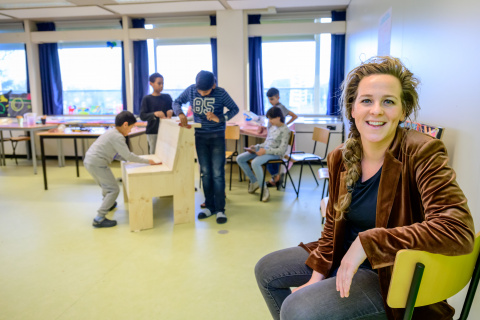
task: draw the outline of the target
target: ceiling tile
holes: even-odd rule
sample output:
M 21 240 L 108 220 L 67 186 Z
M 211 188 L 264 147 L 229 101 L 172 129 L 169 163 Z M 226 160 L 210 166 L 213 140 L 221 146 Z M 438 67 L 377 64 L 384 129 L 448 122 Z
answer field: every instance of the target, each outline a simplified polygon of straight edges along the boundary
M 319 7 L 340 6 L 344 5 L 345 7 L 349 4 L 350 0 L 294 0 L 296 1 L 288 0 L 229 0 L 228 3 L 233 9 L 262 9 L 270 7 L 283 8 L 289 8 L 312 7 Z
M 211 11 L 224 10 L 223 6 L 220 2 L 216 1 L 208 1 L 196 1 L 174 2 L 143 4 L 108 5 L 104 6 L 108 9 L 120 14 L 133 14 L 137 15 L 142 14 L 168 13 L 179 12 L 194 12 Z
M 97 16 L 113 15 L 112 13 L 99 7 L 95 6 L 87 6 L 85 7 L 73 7 L 51 8 L 27 9 L 0 10 L 0 14 L 4 14 L 20 19 L 50 18 L 76 17 Z

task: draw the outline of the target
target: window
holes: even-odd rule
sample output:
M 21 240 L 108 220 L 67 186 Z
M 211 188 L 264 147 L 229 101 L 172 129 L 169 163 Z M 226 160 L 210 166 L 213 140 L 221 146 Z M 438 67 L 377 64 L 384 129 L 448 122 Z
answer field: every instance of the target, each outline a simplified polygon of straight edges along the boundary
M 157 44 L 155 52 L 156 56 L 155 63 L 155 69 L 150 69 L 151 73 L 158 72 L 164 76 L 164 88 L 163 92 L 170 94 L 174 101 L 188 86 L 195 83 L 195 78 L 199 71 L 204 70 L 212 71 L 212 59 L 211 46 L 208 39 L 208 44 L 204 43 L 190 44 Z M 184 105 L 185 114 L 189 106 Z
M 313 115 L 326 114 L 326 109 L 330 72 L 331 38 L 331 34 L 324 34 L 297 36 L 278 36 L 262 37 L 262 54 L 263 72 L 264 100 L 265 110 L 270 107 L 266 93 L 270 87 L 276 87 L 280 92 L 280 102 L 296 114 L 307 115 Z M 283 17 L 262 17 L 262 24 L 269 24 L 273 23 L 287 25 L 291 22 L 304 22 L 327 23 L 331 22 L 331 18 L 317 13 L 294 17 L 287 18 Z
M 122 84 L 122 58 L 120 41 L 112 41 L 108 48 L 106 42 L 96 43 L 87 43 L 77 44 L 73 43 L 65 44 L 59 44 L 59 56 L 63 90 L 63 106 L 64 114 L 105 115 L 109 115 L 116 114 L 123 110 L 123 103 L 121 90 Z
M 0 44 L 0 94 L 8 92 L 11 90 L 14 93 L 27 93 L 27 82 L 26 59 L 24 44 Z
M 294 41 L 264 42 L 262 45 L 262 51 L 264 88 L 265 92 L 264 97 L 265 110 L 269 108 L 269 103 L 266 94 L 267 90 L 272 87 L 276 87 L 280 92 L 280 100 L 288 109 L 297 114 L 325 114 L 330 68 L 330 34 L 323 34 L 318 36 L 321 41 Z M 318 56 L 321 58 L 318 64 Z M 316 43 L 320 42 L 320 46 Z

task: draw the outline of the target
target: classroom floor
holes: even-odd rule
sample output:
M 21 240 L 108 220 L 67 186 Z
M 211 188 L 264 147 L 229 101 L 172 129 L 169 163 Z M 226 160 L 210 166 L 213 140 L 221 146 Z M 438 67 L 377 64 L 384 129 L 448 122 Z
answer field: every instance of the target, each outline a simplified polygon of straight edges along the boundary
M 67 167 L 59 168 L 56 160 L 47 160 L 49 190 L 44 192 L 42 170 L 34 176 L 30 161 L 21 158 L 17 167 L 12 159 L 7 159 L 7 166 L 0 169 L 0 319 L 196 319 L 270 319 L 269 313 L 258 290 L 253 272 L 255 264 L 262 256 L 272 251 L 318 239 L 322 229 L 319 208 L 322 185 L 317 187 L 309 170 L 303 173 L 301 194 L 297 200 L 290 184 L 285 191 L 272 190 L 270 203 L 260 203 L 258 191 L 253 195 L 247 193 L 247 182 L 238 182 L 238 170 L 234 170 L 232 190 L 227 190 L 227 224 L 217 225 L 214 217 L 188 224 L 173 225 L 172 197 L 154 199 L 154 228 L 136 233 L 129 231 L 127 210 L 121 192 L 118 200 L 118 208 L 108 215 L 118 221 L 118 226 L 110 229 L 94 229 L 91 224 L 101 200 L 100 189 L 82 166 L 79 179 L 75 176 L 75 162 L 67 160 Z M 204 199 L 201 191 L 196 193 L 197 214 Z M 121 177 L 118 162 L 114 172 L 116 176 Z M 298 179 L 299 168 L 294 168 L 294 179 Z

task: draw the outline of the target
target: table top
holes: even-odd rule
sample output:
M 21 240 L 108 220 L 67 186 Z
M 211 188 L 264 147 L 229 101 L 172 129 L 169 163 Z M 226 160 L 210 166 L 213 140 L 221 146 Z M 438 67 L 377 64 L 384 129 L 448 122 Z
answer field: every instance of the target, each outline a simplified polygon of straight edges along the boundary
M 13 123 L 8 123 L 4 124 L 0 123 L 0 130 L 32 130 L 32 129 L 36 130 L 45 129 L 49 129 L 57 127 L 57 125 L 53 124 L 44 124 L 46 125 L 40 124 L 36 124 L 32 126 L 27 125 L 24 121 L 22 126 L 15 122 L 11 122 Z
M 48 130 L 49 131 L 41 132 L 37 133 L 38 136 L 49 137 L 79 137 L 79 138 L 83 137 L 87 138 L 88 137 L 97 137 L 105 133 L 107 129 L 104 127 L 87 127 L 83 128 L 66 128 L 63 132 L 58 130 L 57 128 Z M 136 127 L 136 125 L 128 135 L 128 137 L 133 137 L 139 135 L 144 134 L 146 130 L 144 127 Z

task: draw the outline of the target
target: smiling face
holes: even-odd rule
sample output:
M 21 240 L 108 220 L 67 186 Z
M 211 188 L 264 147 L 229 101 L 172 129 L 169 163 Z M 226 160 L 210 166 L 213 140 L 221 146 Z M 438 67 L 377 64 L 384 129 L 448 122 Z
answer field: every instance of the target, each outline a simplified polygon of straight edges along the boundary
M 402 106 L 402 102 L 401 98 L 402 90 L 400 82 L 397 78 L 391 75 L 381 74 L 366 76 L 359 82 L 357 96 L 354 103 L 352 111 L 352 116 L 355 120 L 355 124 L 361 136 L 362 145 L 365 147 L 378 149 L 387 148 L 393 140 L 395 135 L 398 124 L 406 118 Z

